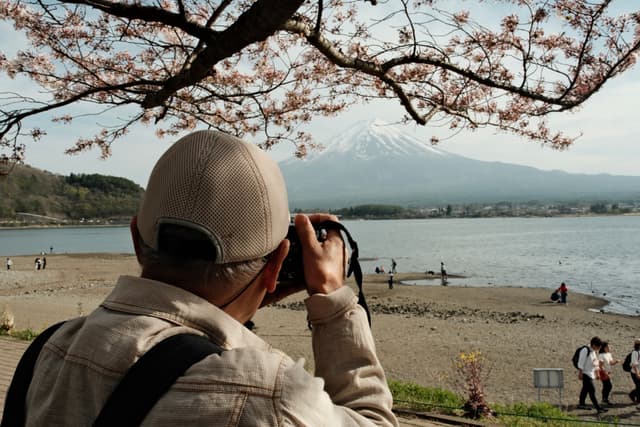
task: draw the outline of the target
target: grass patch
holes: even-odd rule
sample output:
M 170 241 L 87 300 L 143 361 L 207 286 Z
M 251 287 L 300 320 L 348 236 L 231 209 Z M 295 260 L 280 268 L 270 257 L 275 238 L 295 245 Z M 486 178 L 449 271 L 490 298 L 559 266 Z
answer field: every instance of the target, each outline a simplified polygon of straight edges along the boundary
M 608 426 L 617 425 L 616 419 L 611 419 L 601 422 L 585 422 L 579 418 L 568 414 L 555 406 L 544 402 L 537 402 L 535 403 L 519 403 L 507 405 L 496 404 L 492 404 L 491 408 L 498 413 L 497 421 L 501 424 L 514 427 L 587 427 Z
M 439 388 L 434 388 L 424 387 L 413 383 L 389 380 L 389 385 L 394 401 L 394 407 L 416 410 L 433 411 L 445 414 L 458 415 L 462 413 L 461 409 L 464 403 L 464 399 L 456 393 Z
M 0 336 L 7 336 L 23 340 L 30 341 L 36 338 L 40 333 L 30 329 L 25 329 L 23 330 L 14 330 L 8 331 L 4 330 L 0 330 Z

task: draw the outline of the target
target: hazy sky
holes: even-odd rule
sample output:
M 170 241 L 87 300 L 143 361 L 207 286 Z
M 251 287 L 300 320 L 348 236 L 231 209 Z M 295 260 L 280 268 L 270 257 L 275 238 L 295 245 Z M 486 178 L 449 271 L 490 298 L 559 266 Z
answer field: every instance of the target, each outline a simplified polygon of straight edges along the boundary
M 499 134 L 490 129 L 473 132 L 463 132 L 439 143 L 439 149 L 475 159 L 497 161 L 531 166 L 546 170 L 557 169 L 575 173 L 630 175 L 640 175 L 640 67 L 636 66 L 623 76 L 611 81 L 577 112 L 557 114 L 550 117 L 551 126 L 570 135 L 583 134 L 571 148 L 565 151 L 556 151 L 511 135 Z M 158 140 L 152 127 L 137 126 L 129 136 L 113 145 L 113 154 L 108 160 L 101 160 L 99 151 L 95 150 L 74 156 L 64 155 L 64 149 L 72 146 L 78 136 L 91 137 L 98 126 L 88 121 L 81 125 L 53 127 L 43 120 L 42 127 L 48 129 L 48 134 L 40 143 L 27 143 L 27 164 L 56 173 L 97 173 L 127 177 L 144 186 L 155 161 L 173 140 Z M 331 137 L 357 121 L 378 118 L 388 121 L 399 120 L 403 113 L 397 102 L 390 101 L 355 108 L 334 118 L 318 118 L 307 127 L 320 143 L 331 144 Z M 26 81 L 12 81 L 0 75 L 0 92 L 10 91 L 33 90 Z M 409 125 L 403 129 L 428 141 L 433 134 L 447 136 L 439 129 Z M 294 149 L 288 144 L 284 143 L 272 153 L 280 160 Z M 7 43 L 15 43 L 12 37 L 4 37 L 0 44 L 0 51 L 11 51 Z M 0 33 L 6 35 L 14 30 L 5 23 L 0 23 Z

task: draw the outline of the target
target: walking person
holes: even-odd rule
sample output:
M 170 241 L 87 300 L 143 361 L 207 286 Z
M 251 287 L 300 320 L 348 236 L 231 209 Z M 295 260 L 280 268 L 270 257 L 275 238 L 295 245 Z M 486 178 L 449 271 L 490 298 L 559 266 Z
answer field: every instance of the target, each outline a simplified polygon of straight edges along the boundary
M 397 263 L 396 263 L 395 259 L 392 258 L 391 260 L 392 262 L 391 268 L 391 272 L 395 274 L 396 272 Z
M 634 345 L 633 351 L 631 353 L 630 375 L 635 387 L 629 394 L 629 396 L 633 403 L 640 403 L 640 342 L 640 338 L 635 340 Z
M 11 270 L 12 264 L 13 266 L 13 260 L 12 262 L 11 258 L 7 257 L 6 260 L 6 268 L 7 270 Z
M 612 367 L 621 361 L 614 358 L 611 352 L 611 346 L 607 341 L 603 341 L 598 357 L 600 362 L 599 378 L 602 383 L 602 403 L 609 405 L 613 404 L 608 400 L 611 393 L 612 387 L 611 377 L 612 373 Z
M 598 378 L 599 363 L 598 354 L 602 346 L 602 340 L 596 336 L 591 339 L 589 346 L 584 346 L 580 353 L 578 361 L 578 376 L 582 383 L 582 387 L 579 396 L 579 400 L 578 409 L 588 409 L 585 403 L 587 394 L 598 414 L 609 411 L 600 406 L 596 398 L 594 381 Z
M 393 285 L 394 275 L 393 271 L 390 271 L 388 275 L 388 285 L 389 289 L 393 289 Z
M 177 141 L 162 155 L 152 171 L 137 215 L 132 218 L 130 228 L 135 253 L 141 268 L 140 276 L 121 275 L 111 293 L 91 314 L 67 321 L 51 336 L 39 354 L 24 406 L 28 426 L 71 425 L 92 425 L 105 408 L 110 416 L 131 416 L 117 404 L 135 403 L 133 410 L 150 400 L 153 405 L 143 417 L 144 425 L 323 426 L 358 425 L 398 426 L 392 410 L 393 400 L 378 356 L 366 313 L 351 288 L 345 284 L 345 246 L 339 230 L 329 229 L 325 241 L 319 242 L 313 226 L 326 221 L 338 222 L 336 217 L 328 214 L 296 215 L 294 226 L 300 242 L 304 279 L 297 287 L 279 288 L 278 278 L 290 246 L 287 236 L 290 220 L 285 183 L 277 163 L 255 145 L 216 131 L 196 131 Z M 294 292 L 307 290 L 308 296 L 304 301 L 311 328 L 315 374 L 307 372 L 302 361 L 297 362 L 243 326 L 261 307 L 280 300 Z M 158 400 L 149 392 L 136 401 L 127 372 L 155 349 L 185 334 L 192 335 L 190 343 L 172 349 L 176 359 L 194 346 L 193 339 L 215 348 L 171 382 Z M 173 358 L 150 371 L 174 370 Z M 134 385 L 153 388 L 151 380 Z
M 448 277 L 445 264 L 441 260 L 441 283 L 442 285 L 446 285 L 448 281 Z

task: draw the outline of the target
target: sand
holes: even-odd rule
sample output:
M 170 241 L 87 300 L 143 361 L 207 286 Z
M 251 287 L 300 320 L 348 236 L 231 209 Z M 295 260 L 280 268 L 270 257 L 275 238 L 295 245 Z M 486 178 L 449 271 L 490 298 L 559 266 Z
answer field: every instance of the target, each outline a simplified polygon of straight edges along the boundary
M 435 277 L 432 286 L 416 286 L 397 284 L 403 280 L 425 278 L 423 274 L 398 272 L 394 289 L 387 289 L 387 275 L 365 275 L 365 290 L 373 317 L 372 327 L 379 355 L 388 378 L 452 389 L 458 376 L 453 367 L 454 361 L 460 352 L 480 351 L 487 361 L 486 393 L 489 401 L 505 403 L 537 401 L 538 393 L 533 384 L 533 368 L 562 368 L 564 373 L 563 407 L 574 414 L 590 419 L 595 411 L 575 410 L 580 384 L 570 357 L 577 347 L 597 335 L 610 342 L 615 357 L 622 359 L 631 348 L 634 338 L 639 335 L 640 317 L 598 312 L 606 302 L 593 296 L 570 293 L 567 306 L 550 302 L 551 290 L 514 287 L 469 287 L 441 286 Z M 88 313 L 109 293 L 119 274 L 138 274 L 139 270 L 134 256 L 118 254 L 66 255 L 47 255 L 47 270 L 34 271 L 34 257 L 13 257 L 13 271 L 0 270 L 0 310 L 6 308 L 14 315 L 16 328 L 41 330 L 55 322 Z M 308 369 L 314 369 L 309 334 L 306 325 L 306 314 L 300 307 L 304 294 L 298 293 L 274 306 L 264 308 L 255 315 L 256 333 L 294 358 L 305 357 Z M 640 413 L 626 396 L 632 386 L 631 380 L 618 364 L 614 370 L 611 414 L 628 423 L 640 423 Z M 557 390 L 542 390 L 541 399 L 554 404 L 560 403 Z

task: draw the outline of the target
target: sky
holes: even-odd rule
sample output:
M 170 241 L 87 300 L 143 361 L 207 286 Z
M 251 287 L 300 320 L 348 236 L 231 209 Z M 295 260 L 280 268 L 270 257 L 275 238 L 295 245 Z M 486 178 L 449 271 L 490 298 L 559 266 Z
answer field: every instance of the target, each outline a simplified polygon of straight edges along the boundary
M 633 69 L 609 82 L 578 111 L 556 114 L 549 117 L 549 122 L 553 130 L 560 130 L 569 135 L 583 135 L 566 151 L 557 151 L 513 135 L 498 133 L 491 129 L 485 129 L 474 132 L 464 131 L 454 135 L 444 133 L 441 129 L 403 124 L 402 129 L 428 142 L 433 134 L 443 137 L 438 149 L 479 160 L 496 161 L 530 166 L 545 170 L 561 170 L 573 173 L 627 175 L 640 176 L 640 68 L 637 64 Z M 129 178 L 144 187 L 154 163 L 175 139 L 158 139 L 152 127 L 136 126 L 129 135 L 112 146 L 112 156 L 105 160 L 100 159 L 99 149 L 72 156 L 64 154 L 65 149 L 71 147 L 77 138 L 92 136 L 97 126 L 95 121 L 86 120 L 73 126 L 52 127 L 48 122 L 41 125 L 47 128 L 48 134 L 41 142 L 27 144 L 26 163 L 38 168 L 65 175 L 72 173 L 97 173 Z M 390 122 L 401 119 L 403 111 L 396 101 L 389 101 L 354 107 L 336 117 L 315 119 L 305 128 L 314 135 L 317 142 L 329 145 L 333 136 L 359 121 L 377 118 Z M 29 82 L 12 80 L 0 76 L 0 92 L 34 90 Z M 293 152 L 293 144 L 283 143 L 270 153 L 277 161 L 286 158 Z M 8 43 L 14 43 L 11 37 L 4 37 L 0 44 L 0 50 L 9 51 Z M 14 30 L 5 23 L 0 23 L 0 34 Z

